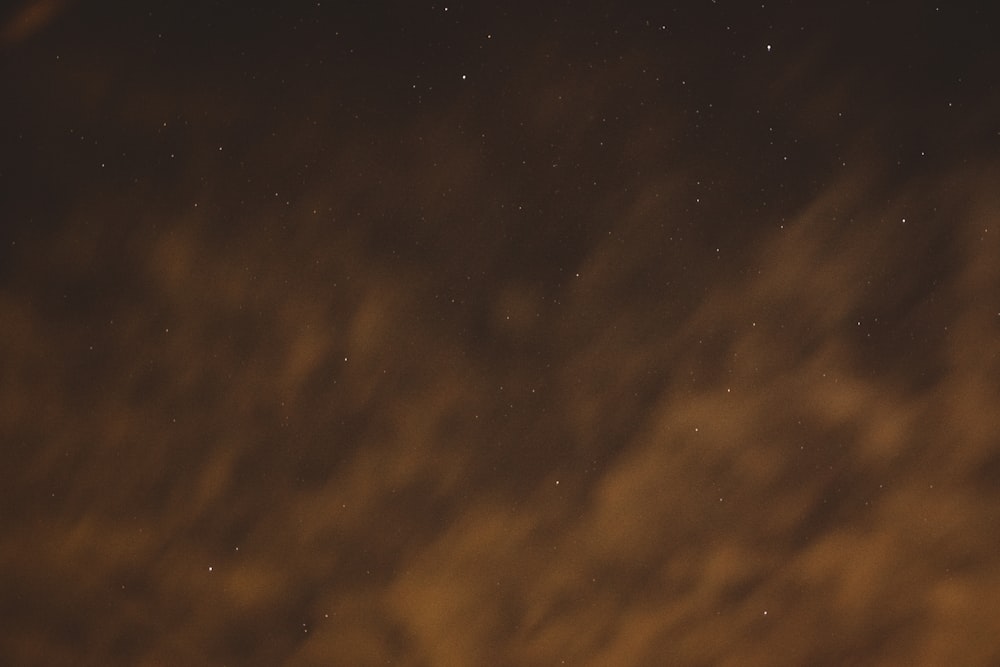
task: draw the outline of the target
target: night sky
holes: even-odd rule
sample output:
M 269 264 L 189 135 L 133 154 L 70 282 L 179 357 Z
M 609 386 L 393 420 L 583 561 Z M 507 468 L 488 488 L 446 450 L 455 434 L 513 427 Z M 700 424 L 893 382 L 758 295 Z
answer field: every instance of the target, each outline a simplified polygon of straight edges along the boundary
M 31 0 L 3 10 L 0 36 L 0 665 L 425 666 L 836 665 L 1000 665 L 1000 28 L 982 3 L 616 2 L 439 3 Z

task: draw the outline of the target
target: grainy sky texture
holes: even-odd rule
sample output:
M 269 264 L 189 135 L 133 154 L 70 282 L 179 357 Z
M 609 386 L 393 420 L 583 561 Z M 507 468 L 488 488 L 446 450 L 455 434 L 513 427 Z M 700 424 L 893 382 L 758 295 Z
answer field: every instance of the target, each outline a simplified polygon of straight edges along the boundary
M 7 665 L 273 666 L 1000 665 L 1000 27 L 971 3 L 511 3 L 123 2 L 33 0 L 6 10 L 0 29 L 0 663 Z

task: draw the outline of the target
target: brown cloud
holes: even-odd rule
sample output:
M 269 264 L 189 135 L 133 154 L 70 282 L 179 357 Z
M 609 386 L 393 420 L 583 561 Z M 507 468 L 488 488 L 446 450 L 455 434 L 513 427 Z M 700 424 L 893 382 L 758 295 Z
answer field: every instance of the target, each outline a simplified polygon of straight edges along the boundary
M 27 2 L 8 18 L 0 30 L 0 45 L 5 46 L 15 45 L 26 40 L 42 30 L 56 19 L 65 10 L 69 3 L 64 0 L 34 0 Z
M 290 124 L 255 146 L 204 150 L 201 133 L 219 131 L 233 104 L 210 108 L 158 198 L 120 196 L 106 184 L 72 202 L 57 231 L 28 237 L 0 291 L 0 347 L 9 350 L 0 382 L 0 431 L 11 458 L 1 497 L 11 507 L 0 543 L 5 653 L 13 662 L 57 664 L 662 664 L 990 664 L 998 655 L 989 627 L 1000 593 L 995 530 L 1000 337 L 1000 234 L 991 166 L 959 167 L 901 182 L 873 149 L 861 168 L 828 172 L 809 194 L 762 194 L 760 208 L 735 199 L 762 189 L 720 154 L 662 141 L 690 122 L 680 111 L 638 108 L 659 82 L 638 78 L 635 54 L 592 75 L 581 69 L 549 82 L 550 66 L 521 70 L 506 83 L 523 91 L 502 122 L 468 100 L 380 131 Z M 635 114 L 606 132 L 596 114 L 622 96 Z M 846 94 L 831 84 L 807 101 L 808 114 Z M 841 130 L 824 120 L 809 142 L 837 144 Z M 605 161 L 595 180 L 558 175 Z M 151 92 L 140 88 L 118 110 L 129 116 Z M 336 147 L 300 165 L 314 141 Z M 587 144 L 604 131 L 608 153 Z M 521 165 L 519 140 L 537 164 Z M 308 113 L 336 106 L 323 98 Z

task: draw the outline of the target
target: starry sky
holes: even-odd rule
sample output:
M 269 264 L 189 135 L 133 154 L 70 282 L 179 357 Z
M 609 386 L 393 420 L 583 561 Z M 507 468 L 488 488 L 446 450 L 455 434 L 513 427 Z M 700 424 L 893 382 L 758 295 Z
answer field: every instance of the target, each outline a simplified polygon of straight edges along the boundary
M 0 14 L 0 663 L 15 665 L 512 665 L 995 665 L 1000 663 L 1000 89 L 998 24 L 978 3 L 612 2 L 465 3 L 27 0 Z

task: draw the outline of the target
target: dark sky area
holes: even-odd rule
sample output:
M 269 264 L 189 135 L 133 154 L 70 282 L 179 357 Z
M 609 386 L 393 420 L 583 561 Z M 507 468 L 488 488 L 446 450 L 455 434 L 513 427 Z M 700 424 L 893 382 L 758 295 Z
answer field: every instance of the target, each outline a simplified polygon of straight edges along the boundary
M 434 3 L 32 0 L 7 7 L 0 20 L 0 665 L 68 666 L 603 666 L 1000 665 L 1000 26 L 981 2 Z

